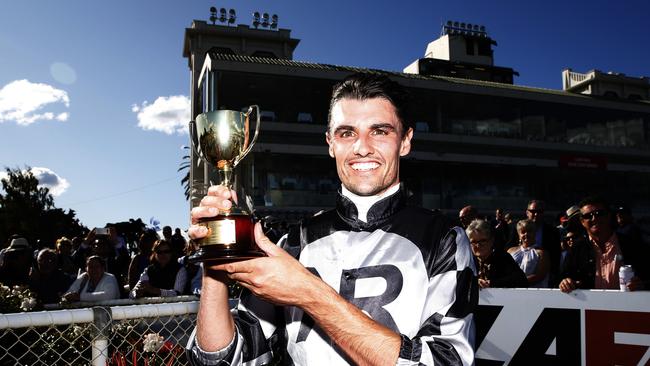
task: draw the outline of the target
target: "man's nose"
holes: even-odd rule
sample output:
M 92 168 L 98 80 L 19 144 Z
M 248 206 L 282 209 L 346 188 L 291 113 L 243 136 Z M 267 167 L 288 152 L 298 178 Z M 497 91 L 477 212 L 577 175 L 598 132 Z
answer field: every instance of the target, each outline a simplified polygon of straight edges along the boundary
M 369 155 L 369 154 L 373 153 L 372 143 L 371 142 L 369 136 L 360 135 L 357 139 L 354 145 L 354 149 L 353 151 L 356 155 L 365 156 Z

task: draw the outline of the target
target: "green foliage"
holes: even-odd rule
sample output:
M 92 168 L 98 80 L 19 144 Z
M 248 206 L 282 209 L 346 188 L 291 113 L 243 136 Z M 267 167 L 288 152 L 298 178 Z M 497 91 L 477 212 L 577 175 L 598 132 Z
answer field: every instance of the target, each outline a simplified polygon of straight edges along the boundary
M 184 193 L 187 201 L 190 199 L 191 188 L 190 175 L 191 161 L 191 157 L 189 154 L 182 157 L 182 161 L 177 171 L 179 172 L 183 171 L 187 171 L 181 181 L 181 184 L 184 188 Z M 184 146 L 183 149 L 189 149 L 189 146 Z
M 75 216 L 74 210 L 65 211 L 54 206 L 54 199 L 47 187 L 38 187 L 39 182 L 28 167 L 26 170 L 5 168 L 7 177 L 1 180 L 2 190 L 0 194 L 0 244 L 6 244 L 10 236 L 16 234 L 23 236 L 33 245 L 37 239 L 47 243 L 52 243 L 62 236 L 72 237 L 84 234 L 87 230 Z

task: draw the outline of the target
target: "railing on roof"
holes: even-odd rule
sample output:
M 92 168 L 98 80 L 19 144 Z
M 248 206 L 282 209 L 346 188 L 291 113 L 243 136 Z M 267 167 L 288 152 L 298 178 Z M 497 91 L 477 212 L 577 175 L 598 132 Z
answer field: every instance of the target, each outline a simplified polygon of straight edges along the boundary
M 568 90 L 586 81 L 594 78 L 594 73 L 588 73 L 586 74 L 582 73 L 574 72 L 570 70 L 563 70 L 563 90 Z

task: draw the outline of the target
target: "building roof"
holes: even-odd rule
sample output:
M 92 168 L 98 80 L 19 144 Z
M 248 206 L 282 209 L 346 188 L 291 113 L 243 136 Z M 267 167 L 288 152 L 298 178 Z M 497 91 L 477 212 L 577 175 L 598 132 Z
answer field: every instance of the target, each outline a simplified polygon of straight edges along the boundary
M 381 74 L 402 79 L 429 81 L 436 81 L 463 86 L 486 88 L 494 90 L 501 90 L 519 93 L 521 92 L 542 95 L 570 98 L 574 100 L 595 101 L 606 103 L 610 106 L 612 102 L 619 107 L 642 107 L 638 111 L 647 113 L 650 112 L 650 102 L 646 101 L 611 100 L 607 100 L 594 96 L 567 92 L 560 90 L 542 88 L 509 84 L 444 76 L 414 74 L 376 69 L 308 62 L 284 59 L 265 58 L 240 55 L 224 54 L 211 51 L 208 58 L 213 61 L 221 61 L 265 65 L 273 65 L 283 67 L 329 71 L 333 71 L 353 73 L 357 72 Z

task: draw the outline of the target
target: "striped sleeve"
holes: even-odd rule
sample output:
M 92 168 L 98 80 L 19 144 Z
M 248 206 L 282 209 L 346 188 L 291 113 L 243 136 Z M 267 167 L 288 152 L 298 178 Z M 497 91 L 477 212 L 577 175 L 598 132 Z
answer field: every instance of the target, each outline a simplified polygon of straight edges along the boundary
M 276 324 L 283 324 L 282 309 L 262 300 L 251 294 L 248 290 L 244 290 L 236 308 L 231 310 L 236 328 L 236 333 L 232 343 L 223 349 L 215 352 L 207 352 L 201 349 L 195 339 L 196 327 L 191 335 L 186 348 L 186 354 L 192 365 L 226 365 L 231 366 L 244 365 L 249 366 L 266 365 L 272 360 L 273 354 L 277 347 L 286 346 L 285 327 L 276 328 Z M 279 240 L 278 245 L 282 246 L 287 238 L 286 234 Z
M 478 302 L 478 288 L 475 269 L 467 236 L 461 228 L 455 227 L 444 236 L 437 247 L 434 260 L 432 265 L 427 294 L 426 307 L 431 315 L 425 319 L 416 336 L 412 338 L 402 335 L 401 347 L 397 365 L 474 365 L 474 337 L 473 312 Z
M 196 341 L 195 333 L 191 334 L 186 353 L 192 365 L 241 365 L 254 366 L 268 364 L 272 358 L 271 346 L 277 342 L 277 338 L 284 336 L 284 328 L 277 329 L 275 325 L 278 314 L 279 308 L 256 297 L 246 290 L 236 308 L 232 312 L 236 327 L 236 335 L 233 342 L 223 349 L 215 352 L 207 352 L 201 349 Z

